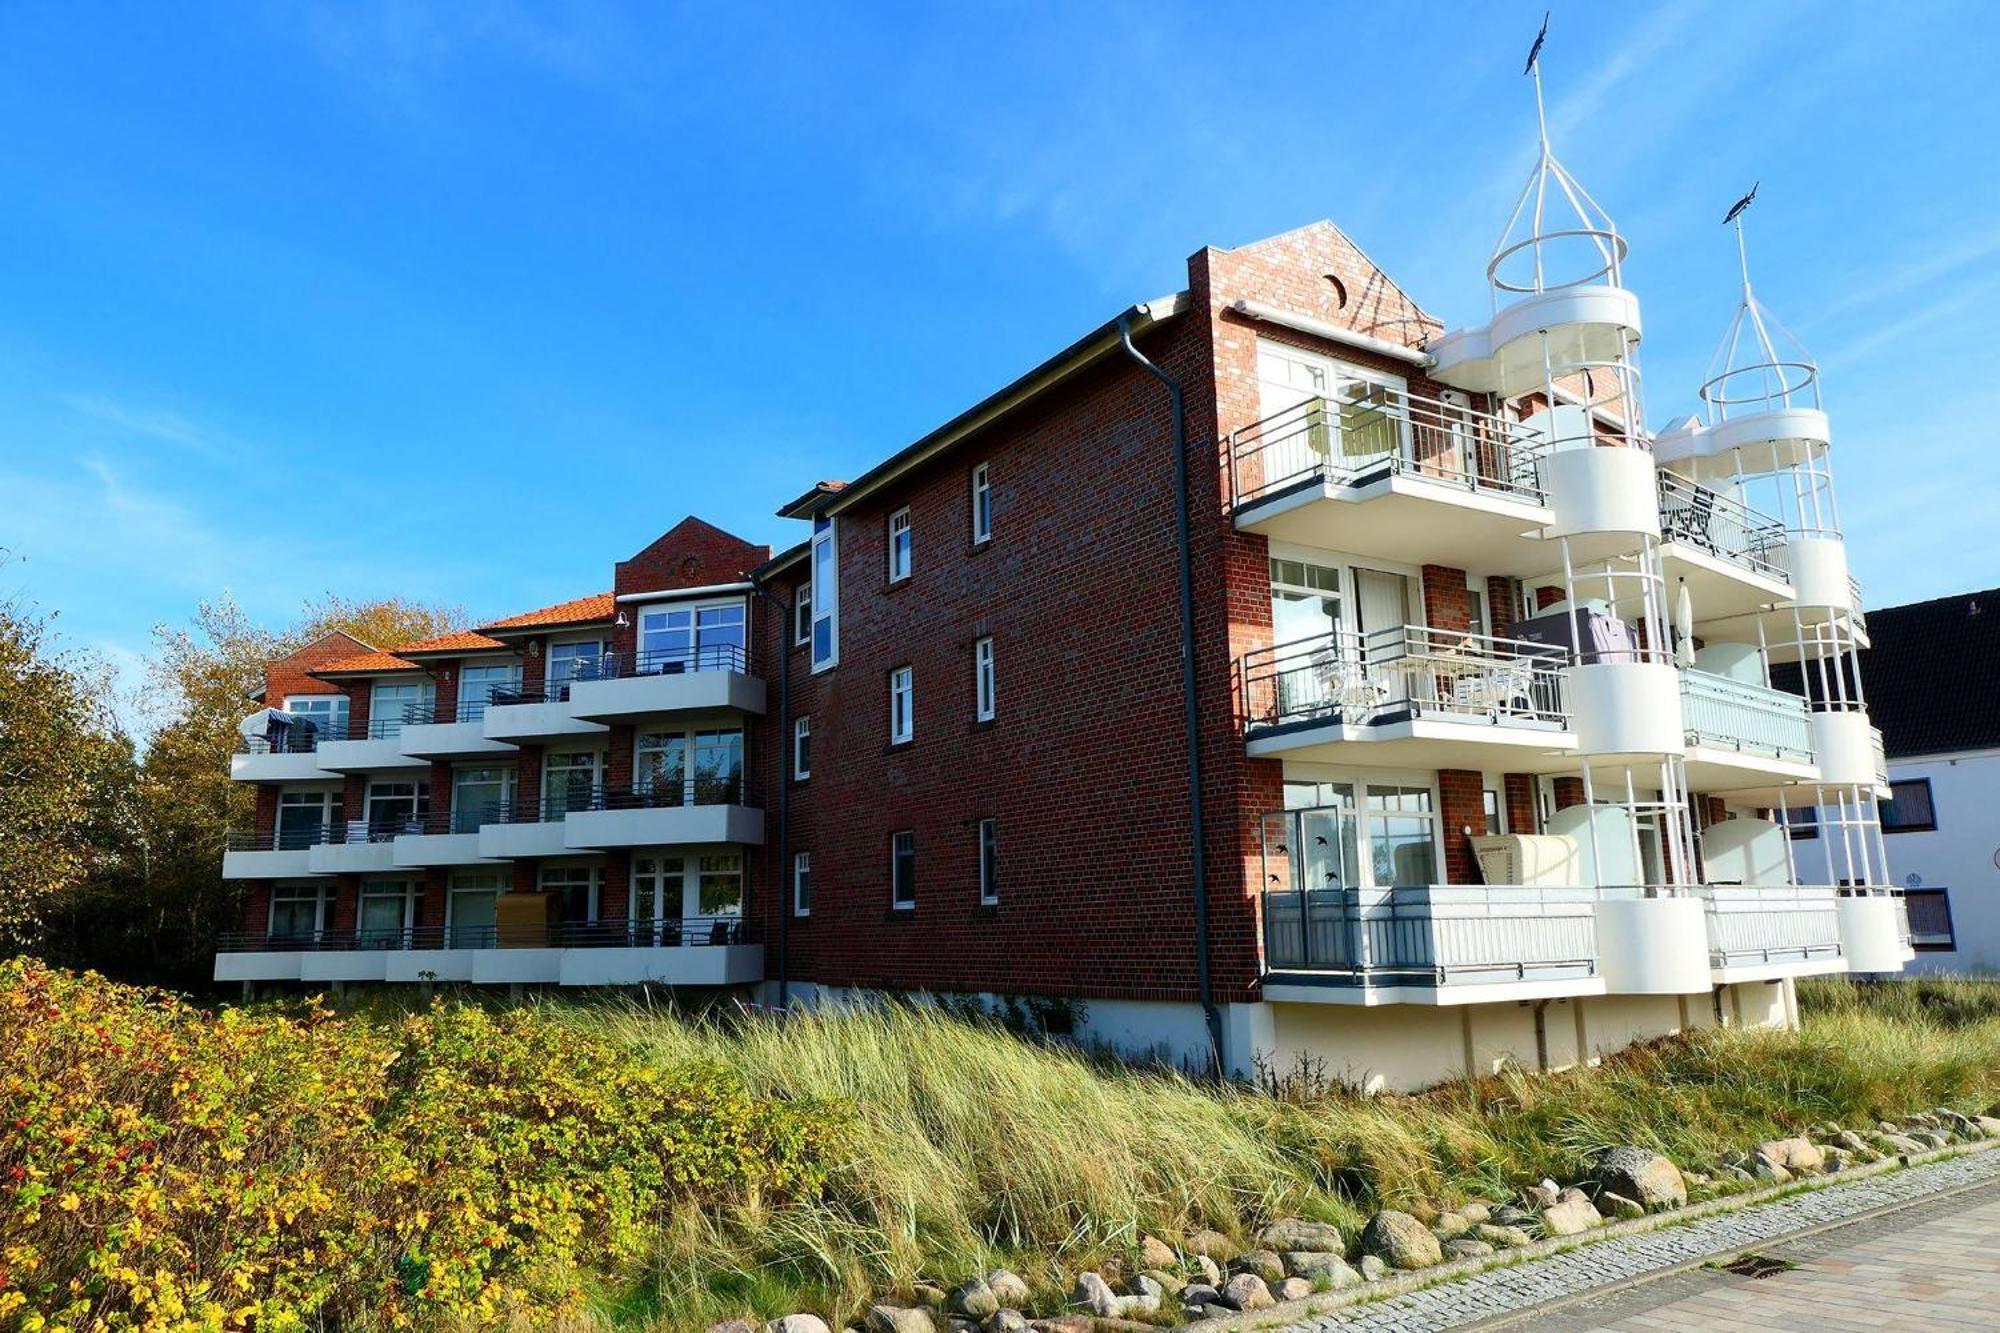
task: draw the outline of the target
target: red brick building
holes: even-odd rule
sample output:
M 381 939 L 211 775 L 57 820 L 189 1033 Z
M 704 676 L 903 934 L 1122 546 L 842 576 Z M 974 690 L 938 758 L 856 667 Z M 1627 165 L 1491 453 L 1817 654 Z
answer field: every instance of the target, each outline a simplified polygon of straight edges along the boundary
M 609 571 L 610 590 L 390 653 L 324 641 L 276 664 L 234 775 L 259 784 L 258 825 L 233 841 L 225 873 L 246 882 L 244 933 L 218 954 L 218 980 L 740 986 L 766 1002 L 838 1002 L 865 992 L 945 992 L 1024 1001 L 1115 1045 L 1247 1068 L 1311 1053 L 1364 1086 L 1406 1086 L 1507 1060 L 1546 1069 L 1688 1024 L 1790 1021 L 1795 975 L 1901 967 L 1900 905 L 1879 884 L 1813 887 L 1791 865 L 1782 811 L 1810 807 L 1865 842 L 1880 776 L 1859 694 L 1825 687 L 1866 637 L 1835 526 L 1813 513 L 1762 514 L 1757 494 L 1831 484 L 1817 403 L 1714 394 L 1711 417 L 1649 436 L 1636 392 L 1637 300 L 1618 283 L 1623 244 L 1606 222 L 1565 229 L 1538 217 L 1497 258 L 1493 322 L 1450 334 L 1331 223 L 1189 258 L 1186 290 L 1125 309 L 1013 383 L 847 483 L 820 483 L 783 508 L 800 541 L 779 555 L 689 517 Z M 1771 665 L 1794 662 L 1822 689 L 1774 690 Z M 1581 234 L 1582 275 L 1557 273 Z

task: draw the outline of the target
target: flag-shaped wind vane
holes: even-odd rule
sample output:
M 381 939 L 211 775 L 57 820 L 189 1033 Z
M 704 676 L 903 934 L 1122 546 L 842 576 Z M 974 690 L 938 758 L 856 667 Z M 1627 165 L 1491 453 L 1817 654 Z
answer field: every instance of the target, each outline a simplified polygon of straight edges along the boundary
M 1753 183 L 1752 189 L 1736 201 L 1727 212 L 1723 220 L 1723 224 L 1727 225 L 1735 221 L 1751 204 L 1754 200 L 1761 182 Z
M 1524 75 L 1534 71 L 1540 53 L 1547 37 L 1549 24 L 1549 11 L 1545 10 L 1545 14 L 1541 27 L 1528 55 L 1524 70 Z

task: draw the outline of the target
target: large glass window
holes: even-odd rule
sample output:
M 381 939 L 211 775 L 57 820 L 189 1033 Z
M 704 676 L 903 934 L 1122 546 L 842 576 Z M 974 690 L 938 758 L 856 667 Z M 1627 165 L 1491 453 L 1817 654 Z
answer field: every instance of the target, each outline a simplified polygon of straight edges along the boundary
M 689 670 L 745 670 L 746 608 L 741 600 L 724 604 L 652 608 L 640 613 L 639 671 L 670 674 Z
M 635 942 L 649 945 L 670 945 L 679 943 L 680 920 L 683 916 L 683 858 L 679 856 L 638 855 L 632 861 L 632 888 L 629 911 Z
M 269 934 L 273 942 L 309 942 L 315 940 L 324 926 L 325 899 L 323 886 L 294 886 L 278 885 L 271 892 Z
M 742 910 L 742 854 L 735 852 L 704 853 L 698 857 L 698 906 L 700 915 L 706 917 L 739 916 Z
M 313 741 L 344 738 L 348 729 L 350 701 L 346 694 L 308 696 L 292 696 L 285 700 L 285 711 L 309 723 Z M 299 733 L 308 729 L 302 727 L 287 739 L 293 750 L 309 750 L 313 746 L 309 743 L 302 744 Z
M 1300 882 L 1292 887 L 1312 891 L 1336 890 L 1361 886 L 1359 838 L 1353 785 L 1339 782 L 1286 781 L 1284 791 L 1287 810 L 1292 812 L 1288 837 Z
M 811 548 L 812 598 L 812 633 L 811 648 L 812 666 L 815 671 L 836 665 L 838 658 L 838 609 L 839 601 L 836 527 L 832 519 L 823 516 L 815 519 Z
M 454 774 L 451 814 L 453 833 L 476 833 L 482 823 L 496 821 L 500 812 L 499 807 L 510 804 L 514 795 L 515 769 L 505 766 L 483 766 L 457 769 Z
M 521 679 L 521 668 L 518 663 L 465 666 L 460 672 L 458 692 L 457 719 L 464 722 L 475 721 L 483 717 L 495 691 L 510 691 L 518 689 Z
M 687 774 L 688 739 L 684 732 L 642 733 L 635 740 L 635 792 L 646 804 L 676 806 L 684 803 Z
M 422 832 L 429 812 L 429 784 L 427 780 L 379 779 L 368 783 L 365 816 L 369 841 L 379 841 L 403 834 Z
M 498 874 L 461 872 L 452 877 L 447 903 L 447 948 L 492 948 L 496 942 L 497 899 L 504 886 Z
M 595 866 L 545 866 L 539 871 L 538 884 L 542 892 L 557 895 L 561 908 L 560 920 L 574 924 L 592 923 L 598 921 L 601 871 Z
M 381 880 L 363 880 L 361 887 L 357 923 L 357 949 L 385 949 L 405 947 L 410 941 L 416 922 L 418 887 L 413 881 L 395 879 Z
M 600 676 L 600 662 L 606 647 L 601 641 L 551 644 L 547 651 L 546 682 L 551 694 L 567 699 L 564 687 L 575 680 L 594 680 Z
M 430 721 L 429 707 L 434 700 L 435 683 L 427 679 L 422 682 L 378 682 L 372 687 L 368 730 L 370 738 L 385 738 L 398 736 L 407 720 Z
M 1293 643 L 1337 632 L 1342 628 L 1341 570 L 1337 567 L 1298 560 L 1273 558 L 1269 561 L 1273 623 L 1273 642 L 1279 644 Z
M 344 798 L 341 792 L 313 791 L 285 791 L 279 797 L 274 844 L 274 850 L 301 850 L 327 841 L 331 832 L 344 824 Z
M 1366 815 L 1374 884 L 1378 887 L 1430 885 L 1437 882 L 1435 855 L 1435 820 L 1429 788 L 1410 786 L 1381 786 L 1370 784 L 1366 790 Z
M 545 821 L 560 822 L 568 812 L 591 809 L 595 802 L 603 755 L 593 751 L 547 754 L 544 763 L 544 789 L 542 814 Z

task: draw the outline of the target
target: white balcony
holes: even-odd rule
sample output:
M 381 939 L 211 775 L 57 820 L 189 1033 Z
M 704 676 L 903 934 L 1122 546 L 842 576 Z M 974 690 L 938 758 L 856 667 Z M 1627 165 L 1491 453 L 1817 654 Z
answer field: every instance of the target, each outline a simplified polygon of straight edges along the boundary
M 405 752 L 401 734 L 406 724 L 401 718 L 375 720 L 357 729 L 361 734 L 352 735 L 350 739 L 321 741 L 317 755 L 320 767 L 338 774 L 427 769 L 431 761 Z
M 605 808 L 571 813 L 562 824 L 565 846 L 573 851 L 633 847 L 734 843 L 760 846 L 764 840 L 763 811 L 736 803 L 661 806 L 635 805 L 628 808 Z
M 491 864 L 497 859 L 482 855 L 480 830 L 475 827 L 460 832 L 447 824 L 428 821 L 423 832 L 401 833 L 394 837 L 392 845 L 393 862 L 398 867 L 413 868 Z
M 296 836 L 275 836 L 269 833 L 231 832 L 226 835 L 222 874 L 225 880 L 286 879 L 309 877 L 316 874 L 310 863 L 312 845 L 321 834 L 316 830 Z
M 1365 635 L 1340 631 L 1246 653 L 1239 661 L 1237 688 L 1248 752 L 1253 756 L 1425 767 L 1480 766 L 1481 757 L 1527 770 L 1546 769 L 1577 748 L 1566 709 L 1563 652 L 1548 645 L 1405 625 Z
M 600 661 L 594 678 L 576 680 L 571 687 L 571 708 L 577 718 L 606 723 L 691 712 L 728 710 L 762 715 L 766 708 L 765 682 L 747 674 L 744 650 L 732 644 L 682 652 L 642 653 L 628 661 L 612 653 Z
M 1262 992 L 1266 1000 L 1374 1005 L 1392 1003 L 1484 1003 L 1604 993 L 1596 930 L 1594 889 L 1456 885 L 1353 890 L 1266 891 L 1263 896 L 1265 978 Z
M 1698 891 L 1704 904 L 1711 973 L 1716 984 L 1846 971 L 1849 965 L 1844 956 L 1836 890 L 1822 887 L 1732 885 L 1703 887 Z
M 298 751 L 259 749 L 233 754 L 230 763 L 230 776 L 233 781 L 276 783 L 298 783 L 318 781 L 337 781 L 341 775 L 321 765 L 316 745 L 313 749 Z
M 1849 970 L 1855 973 L 1892 973 L 1901 971 L 1904 964 L 1915 956 L 1906 901 L 1900 892 L 1882 886 L 1841 888 L 1837 902 L 1840 937 Z
M 1414 563 L 1511 570 L 1545 556 L 1532 532 L 1551 521 L 1537 472 L 1542 443 L 1534 431 L 1511 421 L 1379 385 L 1358 385 L 1348 399 L 1314 398 L 1233 433 L 1228 439 L 1235 527 L 1269 537 Z
M 426 761 L 468 759 L 505 756 L 518 753 L 518 747 L 509 742 L 489 738 L 485 732 L 483 717 L 485 706 L 483 701 L 466 710 L 459 720 L 412 721 L 405 724 L 400 733 L 400 748 L 405 755 Z
M 535 743 L 587 735 L 603 735 L 609 730 L 605 725 L 578 717 L 569 698 L 573 686 L 564 684 L 551 691 L 539 690 L 507 692 L 496 691 L 481 720 L 483 733 L 487 740 L 520 743 Z
M 1795 694 L 1701 670 L 1681 671 L 1681 713 L 1685 732 L 1688 781 L 1694 790 L 1712 793 L 1760 789 L 1782 784 L 1813 781 L 1818 775 L 1806 702 Z
M 571 813 L 557 806 L 545 811 L 537 807 L 504 807 L 493 822 L 483 823 L 478 830 L 476 846 L 481 858 L 491 860 L 523 859 L 567 855 L 571 849 L 565 839 L 565 822 Z
M 1724 618 L 1754 613 L 1764 607 L 1788 603 L 1794 593 L 1782 556 L 1785 533 L 1779 521 L 1748 507 L 1731 496 L 1663 470 L 1658 475 L 1662 559 L 1670 587 L 1685 583 L 1698 614 L 1704 618 Z
M 400 831 L 397 827 L 373 826 L 361 821 L 355 821 L 336 831 L 334 840 L 315 844 L 308 852 L 310 868 L 317 874 L 366 874 L 386 872 L 396 869 L 395 842 Z

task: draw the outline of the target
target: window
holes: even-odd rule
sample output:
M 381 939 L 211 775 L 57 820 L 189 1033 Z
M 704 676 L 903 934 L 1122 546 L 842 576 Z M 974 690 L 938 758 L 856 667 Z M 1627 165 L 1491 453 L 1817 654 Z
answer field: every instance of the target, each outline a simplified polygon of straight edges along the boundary
M 327 841 L 332 831 L 341 828 L 345 818 L 343 793 L 336 791 L 285 791 L 280 794 L 273 846 L 274 850 L 301 850 Z
M 742 910 L 742 858 L 740 852 L 700 854 L 696 859 L 698 872 L 697 886 L 699 914 L 704 917 L 740 917 Z
M 974 544 L 986 542 L 992 537 L 992 505 L 989 472 L 989 465 L 982 462 L 973 468 L 971 475 L 971 536 Z
M 545 866 L 539 871 L 538 886 L 541 892 L 556 895 L 561 905 L 561 921 L 568 923 L 593 923 L 598 921 L 601 871 L 595 866 Z
M 1499 790 L 1488 788 L 1482 791 L 1482 801 L 1485 824 L 1483 833 L 1488 836 L 1498 835 L 1506 832 L 1505 823 L 1504 801 Z
M 891 834 L 891 904 L 893 908 L 903 910 L 913 909 L 916 902 L 914 831 L 902 831 Z
M 811 764 L 810 760 L 811 722 L 809 715 L 795 720 L 793 741 L 794 751 L 793 761 L 794 777 L 797 781 L 810 778 Z
M 1929 778 L 1891 781 L 1891 797 L 1879 803 L 1880 826 L 1884 834 L 1935 830 L 1937 826 Z
M 975 641 L 975 719 L 983 722 L 993 720 L 996 714 L 995 695 L 995 663 L 993 638 L 986 636 Z
M 636 942 L 649 945 L 678 944 L 680 920 L 683 916 L 683 857 L 644 855 L 634 858 L 629 913 Z
M 452 876 L 447 902 L 446 940 L 449 948 L 472 948 L 493 947 L 497 942 L 497 899 L 504 886 L 503 878 L 499 874 L 460 872 Z
M 811 908 L 810 863 L 810 852 L 795 853 L 792 876 L 793 898 L 793 911 L 795 916 L 809 916 Z
M 795 595 L 793 611 L 793 641 L 796 646 L 810 645 L 812 638 L 812 585 L 810 581 L 800 584 Z
M 1947 889 L 1942 888 L 1906 889 L 1905 896 L 1913 948 L 1921 952 L 1955 951 L 1955 937 Z
M 594 751 L 546 754 L 544 762 L 543 797 L 541 814 L 544 821 L 559 822 L 570 812 L 590 809 L 597 795 L 602 756 Z
M 816 519 L 811 545 L 812 601 L 811 661 L 813 671 L 820 671 L 836 665 L 838 660 L 838 628 L 837 535 L 834 520 L 823 516 Z
M 889 677 L 889 739 L 891 744 L 901 744 L 911 740 L 913 735 L 913 669 L 907 665 L 893 670 Z
M 1269 563 L 1273 621 L 1273 643 L 1284 645 L 1335 633 L 1342 629 L 1342 573 L 1338 567 L 1295 560 L 1272 558 Z
M 711 605 L 685 605 L 648 608 L 640 612 L 636 671 L 647 674 L 676 674 L 689 671 L 745 669 L 746 607 L 740 599 Z
M 349 720 L 349 698 L 346 694 L 328 695 L 287 697 L 284 705 L 285 711 L 309 722 L 316 740 L 345 738 Z
M 1371 784 L 1366 789 L 1365 815 L 1372 856 L 1373 883 L 1378 887 L 1421 886 L 1437 882 L 1435 864 L 1435 820 L 1430 789 L 1412 786 L 1379 786 Z
M 702 730 L 690 732 L 645 732 L 636 737 L 634 793 L 646 804 L 659 807 L 740 803 L 743 767 L 743 733 L 739 730 Z
M 409 941 L 416 922 L 416 907 L 419 897 L 417 883 L 406 880 L 371 880 L 362 881 L 359 898 L 356 947 L 363 949 L 386 949 L 404 947 Z
M 372 688 L 368 732 L 369 738 L 380 739 L 399 735 L 406 721 L 430 722 L 429 709 L 434 700 L 435 683 L 427 680 L 421 683 L 398 683 L 378 682 Z
M 1484 637 L 1490 637 L 1495 633 L 1489 607 L 1489 601 L 1486 589 L 1469 581 L 1467 590 L 1469 629 L 1471 633 Z
M 315 940 L 324 926 L 324 890 L 322 886 L 281 886 L 273 887 L 270 902 L 269 935 L 273 942 L 284 941 L 306 942 Z
M 893 513 L 888 519 L 888 578 L 891 583 L 908 578 L 911 572 L 912 538 L 910 510 L 906 507 Z
M 1818 812 L 1816 807 L 1807 806 L 1788 809 L 1779 813 L 1779 822 L 1787 828 L 1791 838 L 1795 840 L 1808 840 L 1818 838 Z
M 495 691 L 512 691 L 519 688 L 522 668 L 517 664 L 507 664 L 466 666 L 460 671 L 457 701 L 457 720 L 463 722 L 477 721 L 483 717 Z
M 366 838 L 371 842 L 388 840 L 400 834 L 422 832 L 429 812 L 429 784 L 427 780 L 375 780 L 368 784 L 366 796 Z
M 989 817 L 980 820 L 978 824 L 978 857 L 980 901 L 982 905 L 997 905 L 999 898 L 999 888 L 997 862 L 997 819 Z
M 471 767 L 455 770 L 451 809 L 451 832 L 460 834 L 476 833 L 482 823 L 500 821 L 502 806 L 510 805 L 514 794 L 514 769 L 510 767 Z
M 600 641 L 551 644 L 547 651 L 546 683 L 550 693 L 563 700 L 567 699 L 566 685 L 577 680 L 593 680 L 598 678 L 600 660 L 606 647 Z

